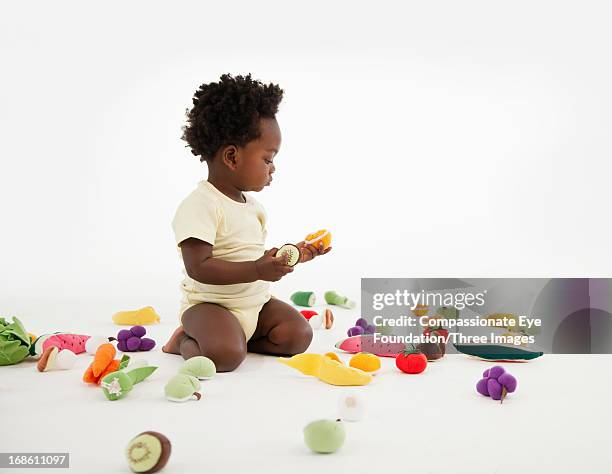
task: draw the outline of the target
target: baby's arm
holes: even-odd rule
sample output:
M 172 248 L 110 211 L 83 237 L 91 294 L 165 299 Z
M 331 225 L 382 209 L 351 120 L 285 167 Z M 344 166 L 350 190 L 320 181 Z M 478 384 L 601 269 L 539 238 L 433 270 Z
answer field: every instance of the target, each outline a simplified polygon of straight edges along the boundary
M 189 238 L 181 242 L 180 247 L 187 274 L 193 279 L 204 284 L 224 285 L 242 283 L 250 283 L 258 280 L 277 281 L 285 275 L 293 271 L 292 267 L 286 265 L 288 256 L 284 255 L 275 258 L 276 248 L 268 250 L 259 260 L 240 262 L 231 262 L 212 257 L 213 245 L 195 238 Z

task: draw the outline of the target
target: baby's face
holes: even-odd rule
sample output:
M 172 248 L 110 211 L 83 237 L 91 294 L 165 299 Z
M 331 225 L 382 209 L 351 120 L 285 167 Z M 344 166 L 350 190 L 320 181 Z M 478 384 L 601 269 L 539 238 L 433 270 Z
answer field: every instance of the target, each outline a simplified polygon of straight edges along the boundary
M 272 182 L 272 175 L 275 170 L 273 160 L 279 149 L 281 144 L 281 133 L 276 119 L 262 118 L 260 121 L 260 127 L 261 135 L 259 139 L 251 141 L 244 147 L 240 149 L 240 154 L 241 158 L 238 166 L 236 170 L 236 177 L 239 185 L 242 191 L 260 191 Z

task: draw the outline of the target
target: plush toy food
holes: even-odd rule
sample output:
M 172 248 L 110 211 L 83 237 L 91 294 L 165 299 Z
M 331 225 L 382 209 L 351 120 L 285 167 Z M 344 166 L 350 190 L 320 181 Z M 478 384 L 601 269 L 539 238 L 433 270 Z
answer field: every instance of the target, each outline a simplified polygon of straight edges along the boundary
M 365 334 L 373 334 L 376 332 L 376 328 L 368 323 L 366 319 L 362 318 L 358 318 L 354 326 L 350 328 L 347 332 L 348 337 L 355 336 Z
M 346 366 L 340 362 L 324 355 L 308 353 L 296 355 L 290 358 L 278 358 L 280 362 L 301 372 L 306 375 L 314 376 L 326 383 L 339 386 L 353 386 L 366 385 L 372 381 L 372 376 L 362 370 Z
M 160 317 L 150 305 L 137 310 L 129 311 L 122 311 L 114 314 L 112 318 L 114 323 L 120 325 L 141 325 L 156 324 L 160 322 Z
M 529 349 L 511 344 L 485 344 L 471 343 L 469 344 L 452 344 L 458 352 L 490 361 L 506 361 L 529 360 L 543 356 L 543 352 Z
M 323 323 L 323 319 L 321 315 L 317 314 L 310 318 L 308 321 L 311 327 L 316 330 L 317 329 L 321 328 Z
M 312 318 L 314 316 L 319 314 L 315 311 L 311 310 L 301 310 L 300 313 L 308 320 Z
M 359 421 L 363 418 L 365 409 L 363 400 L 356 394 L 352 393 L 348 393 L 340 396 L 338 403 L 338 409 L 339 417 L 344 421 Z
M 324 314 L 323 318 L 323 322 L 325 329 L 331 329 L 333 326 L 334 320 L 334 316 L 332 312 L 329 308 L 326 308 Z
M 197 400 L 200 400 L 201 396 L 199 392 L 201 385 L 199 380 L 193 376 L 185 374 L 177 374 L 165 385 L 165 396 L 168 400 L 176 402 L 182 402 L 190 400 L 195 396 Z
M 378 371 L 381 367 L 381 361 L 376 355 L 368 353 L 358 353 L 351 358 L 349 362 L 349 366 L 362 370 L 368 373 L 374 373 Z
M 316 295 L 312 292 L 294 292 L 290 298 L 295 305 L 302 306 L 311 307 L 315 305 L 316 299 Z
M 304 242 L 307 245 L 312 245 L 316 247 L 322 243 L 323 245 L 323 250 L 328 249 L 331 245 L 332 236 L 330 232 L 325 229 L 323 229 L 316 232 L 309 234 L 305 237 Z
M 418 374 L 423 372 L 427 366 L 427 359 L 424 354 L 413 349 L 414 350 L 407 350 L 397 355 L 396 360 L 396 365 L 398 369 L 407 374 Z
M 501 366 L 494 366 L 483 372 L 483 378 L 477 383 L 476 388 L 479 393 L 485 396 L 490 397 L 494 400 L 498 400 L 502 403 L 507 394 L 515 391 L 517 387 L 517 381 L 515 377 L 505 371 L 505 369 Z
M 428 361 L 433 361 L 437 360 L 441 358 L 445 355 L 445 343 L 427 342 L 419 343 L 416 348 L 425 355 Z
M 178 373 L 195 377 L 200 380 L 213 377 L 216 373 L 216 366 L 212 360 L 203 356 L 195 356 L 185 361 Z
M 373 335 L 366 335 L 362 334 L 348 337 L 335 344 L 336 348 L 344 351 L 350 353 L 368 352 L 381 357 L 391 357 L 395 358 L 398 354 L 407 349 L 406 343 L 383 342 L 379 339 L 375 340 Z M 364 330 L 360 328 L 362 332 Z
M 93 361 L 87 369 L 83 376 L 83 381 L 87 383 L 94 383 L 99 385 L 103 377 L 112 372 L 119 370 L 124 366 L 127 366 L 130 358 L 126 355 L 120 360 L 114 358 L 116 354 L 116 349 L 112 344 L 107 343 L 101 345 L 97 350 Z
M 276 253 L 276 257 L 277 256 L 287 255 L 287 265 L 292 267 L 296 265 L 299 261 L 300 257 L 300 251 L 298 247 L 292 244 L 286 244 L 281 246 Z
M 132 389 L 134 385 L 141 382 L 153 373 L 158 367 L 152 366 L 129 368 L 129 364 L 128 367 L 109 374 L 102 378 L 100 385 L 104 394 L 109 400 L 114 401 L 125 397 Z
M 305 443 L 311 450 L 317 453 L 332 453 L 341 448 L 344 443 L 346 435 L 344 426 L 341 420 L 318 420 L 312 422 L 305 427 L 303 431 Z
M 168 462 L 171 452 L 171 444 L 167 437 L 160 433 L 152 431 L 146 431 L 138 435 L 130 441 L 126 449 L 126 454 L 130 469 L 136 473 L 153 473 L 162 469 Z
M 76 354 L 69 350 L 60 350 L 55 346 L 49 346 L 43 353 L 38 362 L 37 367 L 38 371 L 43 372 L 58 370 L 66 370 L 72 368 L 76 361 Z
M 9 323 L 5 318 L 0 317 L 0 366 L 17 364 L 30 355 L 31 342 L 30 338 L 19 318 L 13 317 L 13 322 Z
M 347 297 L 340 295 L 335 291 L 327 291 L 324 295 L 325 300 L 328 304 L 335 305 L 348 309 L 351 309 L 355 307 L 355 302 L 351 301 Z
M 124 329 L 120 330 L 117 335 L 117 347 L 121 352 L 126 352 L 149 351 L 154 348 L 156 343 L 153 339 L 142 337 L 146 334 L 146 330 L 142 325 L 137 325 L 128 330 Z

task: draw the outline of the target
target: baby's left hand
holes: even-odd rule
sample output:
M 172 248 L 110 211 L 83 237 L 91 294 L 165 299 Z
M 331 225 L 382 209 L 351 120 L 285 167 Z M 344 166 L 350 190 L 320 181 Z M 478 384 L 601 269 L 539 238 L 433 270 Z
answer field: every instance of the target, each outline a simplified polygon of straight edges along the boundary
M 307 262 L 313 259 L 317 256 L 323 255 L 331 251 L 332 247 L 328 247 L 327 249 L 323 250 L 323 242 L 319 242 L 318 245 L 307 244 L 303 241 L 295 245 L 300 249 L 300 258 L 298 263 L 302 263 Z

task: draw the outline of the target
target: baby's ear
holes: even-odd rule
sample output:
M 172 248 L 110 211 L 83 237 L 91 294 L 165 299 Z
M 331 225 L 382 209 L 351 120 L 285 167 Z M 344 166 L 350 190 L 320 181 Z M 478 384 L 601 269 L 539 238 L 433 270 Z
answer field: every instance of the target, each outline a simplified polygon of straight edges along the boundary
M 223 151 L 221 157 L 224 164 L 233 171 L 235 171 L 237 167 L 238 163 L 240 159 L 239 152 L 235 145 L 228 145 Z

